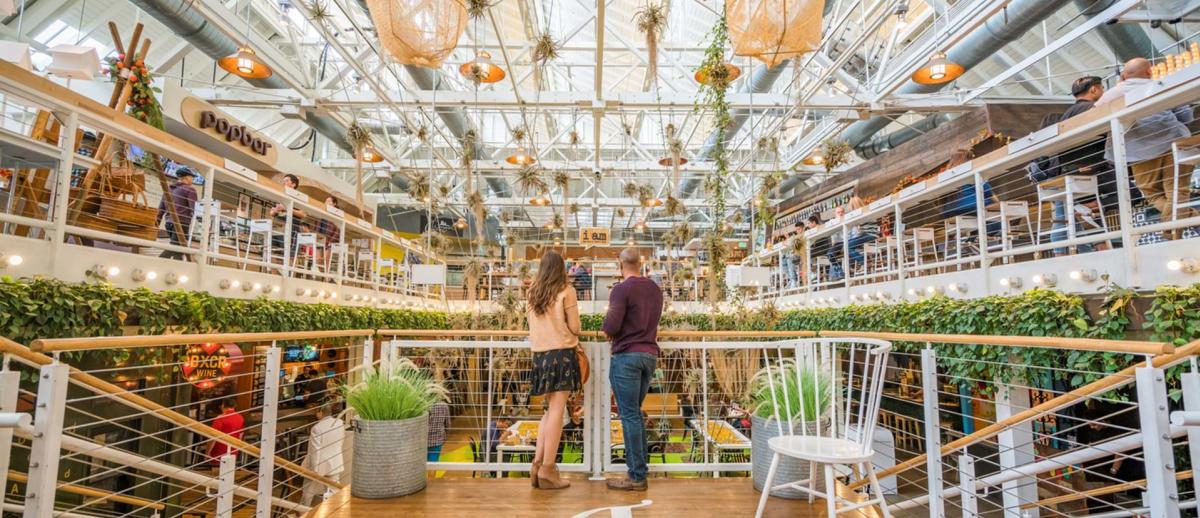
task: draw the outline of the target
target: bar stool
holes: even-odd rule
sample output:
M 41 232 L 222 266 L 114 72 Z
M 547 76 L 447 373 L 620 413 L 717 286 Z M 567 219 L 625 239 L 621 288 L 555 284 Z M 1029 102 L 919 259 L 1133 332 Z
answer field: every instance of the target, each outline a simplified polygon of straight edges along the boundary
M 356 269 L 359 279 L 370 281 L 375 257 L 374 252 L 370 250 L 360 250 L 357 252 Z M 365 264 L 366 268 L 362 268 Z
M 193 241 L 203 241 L 202 226 L 203 217 L 206 211 L 213 216 L 210 223 L 209 233 L 209 251 L 214 252 L 218 251 L 219 242 L 218 238 L 220 226 L 220 202 L 215 200 L 205 201 L 202 200 L 195 203 L 192 217 L 188 227 L 189 230 L 187 238 L 186 246 L 191 249 Z
M 328 246 L 325 263 L 325 271 L 329 273 L 334 273 L 333 265 L 336 260 L 337 271 L 336 273 L 341 276 L 345 276 L 346 263 L 348 252 L 348 245 L 345 243 L 333 243 Z
M 314 233 L 304 232 L 296 234 L 296 241 L 293 245 L 296 252 L 293 262 L 292 267 L 296 269 L 302 260 L 304 264 L 303 269 L 311 271 L 316 271 L 317 267 L 317 250 L 318 246 L 317 235 Z
M 989 241 L 988 251 L 997 250 L 1007 251 L 1011 249 L 1014 241 L 1012 229 L 1014 223 L 1023 220 L 1027 231 L 1031 236 L 1033 242 L 1033 231 L 1030 219 L 1030 212 L 1026 201 L 1003 201 L 987 208 L 985 223 L 999 222 L 1000 228 L 999 245 L 992 245 Z M 1004 263 L 1009 262 L 1010 257 L 1005 256 Z
M 245 251 L 240 256 L 244 261 L 250 258 L 251 250 L 255 242 L 255 236 L 259 236 L 262 244 L 259 247 L 261 261 L 265 263 L 273 263 L 273 221 L 269 219 L 253 219 L 248 221 Z M 242 269 L 246 269 L 247 263 L 243 262 Z M 240 249 L 240 243 L 235 243 L 235 246 Z
M 813 271 L 816 275 L 816 282 L 822 282 L 829 279 L 832 265 L 827 255 L 817 255 L 813 260 Z
M 875 242 L 864 243 L 862 252 L 863 258 L 864 272 L 869 275 L 878 269 L 878 263 L 881 259 L 882 255 L 881 245 L 877 239 Z
M 918 266 L 924 264 L 924 256 L 927 255 L 926 250 L 929 249 L 928 255 L 932 255 L 936 263 L 939 259 L 935 234 L 935 230 L 931 227 L 920 227 L 905 230 L 905 246 L 906 254 L 910 244 L 912 248 L 912 261 L 905 263 L 909 265 Z M 923 244 L 928 243 L 927 247 Z
M 977 234 L 978 230 L 978 221 L 977 217 L 960 215 L 945 221 L 944 246 L 943 244 L 944 257 L 948 260 L 952 258 L 959 259 L 964 258 L 963 249 L 967 236 Z M 962 264 L 959 264 L 957 269 L 962 270 Z M 953 241 L 950 239 L 953 235 Z
M 1075 205 L 1082 200 L 1092 199 L 1096 201 L 1100 209 L 1100 214 L 1103 215 L 1103 206 L 1100 202 L 1097 177 L 1081 175 L 1066 175 L 1047 180 L 1037 185 L 1038 204 L 1037 209 L 1037 230 L 1035 243 L 1040 243 L 1041 236 L 1050 236 L 1056 231 L 1052 228 L 1047 231 L 1042 231 L 1042 207 L 1044 203 L 1063 202 L 1065 207 L 1067 240 L 1077 238 Z M 1100 216 L 1098 223 L 1093 220 L 1091 224 L 1092 228 L 1084 232 L 1085 235 L 1099 231 L 1108 232 L 1107 222 Z M 1072 253 L 1077 248 L 1071 246 Z

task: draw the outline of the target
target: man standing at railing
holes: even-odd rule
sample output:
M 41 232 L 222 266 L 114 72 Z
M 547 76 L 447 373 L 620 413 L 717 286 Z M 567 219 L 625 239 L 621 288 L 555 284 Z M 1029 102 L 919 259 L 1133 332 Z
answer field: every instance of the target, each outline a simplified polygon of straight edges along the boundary
M 1193 168 L 1192 164 L 1178 164 L 1179 175 L 1175 178 L 1175 165 L 1171 143 L 1177 140 L 1189 137 L 1190 133 L 1187 125 L 1193 122 L 1193 108 L 1189 104 L 1152 114 L 1137 120 L 1125 133 L 1126 160 L 1129 165 L 1130 175 L 1148 203 L 1159 211 L 1161 222 L 1176 219 L 1173 197 L 1177 195 L 1181 202 L 1190 200 L 1189 182 Z M 1121 73 L 1121 82 L 1105 92 L 1095 104 L 1098 108 L 1117 99 L 1123 99 L 1127 94 L 1142 91 L 1155 84 L 1152 78 L 1152 64 L 1146 58 L 1135 58 L 1126 63 Z M 1108 160 L 1114 160 L 1111 136 L 1104 156 Z M 1195 211 L 1187 209 L 1178 216 L 1182 218 L 1191 217 Z
M 156 218 L 156 228 L 165 218 L 166 220 L 166 228 L 171 244 L 179 246 L 186 246 L 189 234 L 195 206 L 198 196 L 193 184 L 196 174 L 191 170 L 185 167 L 176 172 L 177 182 L 169 188 L 170 192 L 169 198 L 173 201 L 174 209 L 180 228 L 176 228 L 175 223 L 169 218 L 164 217 L 168 211 L 167 203 L 168 197 L 164 196 L 160 204 Z M 164 251 L 159 257 L 175 259 L 185 259 L 186 255 L 180 252 L 172 251 Z
M 602 329 L 612 342 L 612 354 L 610 380 L 621 420 L 628 473 L 627 478 L 607 480 L 607 486 L 611 489 L 633 491 L 647 490 L 648 456 L 645 428 L 641 408 L 651 383 L 659 350 L 657 342 L 657 330 L 662 313 L 663 293 L 657 284 L 641 275 L 642 261 L 639 252 L 633 248 L 625 248 L 618 256 L 623 279 L 610 293 L 609 307 Z

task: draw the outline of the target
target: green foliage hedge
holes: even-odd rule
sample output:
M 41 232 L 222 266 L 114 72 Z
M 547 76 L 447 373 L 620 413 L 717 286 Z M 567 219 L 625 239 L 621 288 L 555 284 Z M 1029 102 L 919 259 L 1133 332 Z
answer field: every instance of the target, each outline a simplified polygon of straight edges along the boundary
M 453 314 L 434 311 L 397 310 L 297 303 L 261 298 L 252 300 L 224 299 L 203 292 L 130 290 L 103 284 L 69 284 L 51 278 L 0 281 L 0 334 L 23 344 L 41 338 L 119 335 L 126 326 L 137 326 L 140 333 L 155 334 L 170 329 L 176 332 L 270 332 L 381 328 L 404 329 L 496 329 L 524 321 L 517 308 L 484 315 Z M 961 334 L 1119 338 L 1126 337 L 1134 292 L 1111 287 L 1098 314 L 1090 316 L 1081 297 L 1048 290 L 1033 290 L 1011 298 L 996 296 L 964 300 L 936 297 L 916 302 L 862 305 L 839 308 L 780 311 L 771 307 L 717 315 L 669 313 L 663 317 L 663 328 L 706 330 L 847 330 Z M 1023 364 L 1057 368 L 1057 376 L 1077 385 L 1098 377 L 1098 372 L 1111 372 L 1129 365 L 1134 359 L 1122 354 L 945 344 L 937 351 L 949 375 L 978 380 L 1005 379 L 1024 374 L 1015 365 Z M 1182 344 L 1200 337 L 1200 284 L 1186 287 L 1159 287 L 1144 318 L 1152 339 Z M 601 315 L 583 315 L 583 328 L 598 331 L 603 320 Z M 925 344 L 896 344 L 899 352 L 912 353 Z

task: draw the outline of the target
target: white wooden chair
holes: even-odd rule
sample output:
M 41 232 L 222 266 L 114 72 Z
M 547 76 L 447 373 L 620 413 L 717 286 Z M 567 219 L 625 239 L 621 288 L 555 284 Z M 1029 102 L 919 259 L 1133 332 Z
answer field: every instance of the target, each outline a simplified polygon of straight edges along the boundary
M 755 516 L 761 518 L 771 491 L 788 488 L 808 494 L 810 503 L 816 496 L 827 500 L 828 518 L 834 518 L 837 514 L 877 504 L 884 518 L 890 518 L 882 488 L 873 467 L 873 436 L 878 420 L 886 365 L 891 346 L 891 342 L 861 338 L 819 338 L 782 342 L 777 351 L 777 360 L 768 360 L 767 374 L 775 420 L 780 435 L 767 441 L 773 455 Z M 861 502 L 848 502 L 839 509 L 834 472 L 867 473 L 872 496 Z M 809 475 L 807 479 L 773 485 L 780 460 L 784 456 L 809 463 Z M 808 402 L 792 402 L 787 391 L 778 390 L 773 376 L 796 376 L 798 387 L 808 387 L 799 393 L 816 393 Z M 816 490 L 817 465 L 824 466 L 824 492 Z M 794 348 L 794 358 L 784 358 L 783 348 Z M 809 430 L 808 422 L 815 422 L 814 432 Z

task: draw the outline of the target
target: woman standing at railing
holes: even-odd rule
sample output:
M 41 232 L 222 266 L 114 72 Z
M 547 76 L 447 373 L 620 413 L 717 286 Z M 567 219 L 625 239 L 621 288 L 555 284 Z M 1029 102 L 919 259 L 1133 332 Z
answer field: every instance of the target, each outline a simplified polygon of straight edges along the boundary
M 565 409 L 569 395 L 580 389 L 581 373 L 575 350 L 579 346 L 578 337 L 581 327 L 576 291 L 567 278 L 564 259 L 555 251 L 547 251 L 541 259 L 536 278 L 529 289 L 528 305 L 529 339 L 533 357 L 531 395 L 545 395 L 548 406 L 540 422 L 535 454 L 531 468 L 532 487 L 544 489 L 560 489 L 569 487 L 569 482 L 560 478 L 555 461 L 562 434 Z

